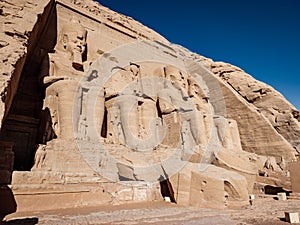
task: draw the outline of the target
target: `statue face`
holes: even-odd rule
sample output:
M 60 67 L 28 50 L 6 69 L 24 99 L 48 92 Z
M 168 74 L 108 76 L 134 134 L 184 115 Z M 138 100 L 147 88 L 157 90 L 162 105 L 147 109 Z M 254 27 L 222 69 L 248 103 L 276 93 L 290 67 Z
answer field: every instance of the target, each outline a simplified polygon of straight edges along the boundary
M 64 48 L 65 49 L 70 53 L 70 60 L 72 61 L 72 65 L 75 69 L 83 71 L 83 65 L 82 58 L 84 51 L 85 53 L 86 45 L 86 40 L 87 32 L 85 28 L 81 25 L 79 21 L 71 20 L 69 24 L 66 24 L 63 28 L 62 33 L 63 35 L 62 40 Z
M 192 79 L 189 78 L 188 83 L 189 83 L 188 92 L 189 97 L 196 97 L 204 99 L 207 101 L 208 101 L 209 97 L 209 92 L 208 92 L 204 89 L 200 88 L 202 87 Z
M 165 68 L 165 74 L 166 78 L 171 80 L 172 84 L 177 88 L 179 89 L 181 88 L 187 91 L 188 87 L 188 79 L 187 75 L 186 75 L 180 71 L 176 68 L 172 66 L 168 66 L 166 67 Z
M 64 34 L 63 39 L 64 45 L 66 50 L 72 53 L 78 53 L 82 55 L 83 54 L 85 50 L 86 40 L 86 33 L 82 32 L 78 31 L 74 31 Z
M 71 20 L 71 21 L 63 26 L 62 33 L 63 34 L 62 39 L 63 44 L 65 49 L 70 52 L 73 53 L 78 53 L 83 54 L 84 50 L 85 52 L 86 40 L 87 32 L 85 28 L 83 27 L 79 21 L 72 19 Z
M 139 72 L 139 68 L 137 66 L 133 65 L 130 66 L 130 70 L 131 72 L 133 77 L 131 78 L 136 79 L 137 77 Z
M 201 94 L 201 89 L 199 85 L 195 83 L 191 83 L 193 84 L 190 84 L 188 91 L 188 93 L 190 97 L 195 96 L 199 96 L 200 92 Z
M 179 72 L 175 74 L 175 73 L 170 76 L 171 78 L 171 80 L 176 87 L 180 88 L 180 87 L 186 90 L 187 90 L 188 86 L 187 77 L 179 71 L 177 71 Z

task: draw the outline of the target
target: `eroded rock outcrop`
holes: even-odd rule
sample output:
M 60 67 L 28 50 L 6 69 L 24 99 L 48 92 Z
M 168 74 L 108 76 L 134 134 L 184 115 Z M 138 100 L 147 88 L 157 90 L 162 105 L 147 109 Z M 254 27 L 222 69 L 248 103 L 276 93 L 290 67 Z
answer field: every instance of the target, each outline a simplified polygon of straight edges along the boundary
M 300 125 L 298 118 L 299 111 L 293 106 L 278 92 L 268 85 L 256 80 L 251 76 L 240 69 L 229 64 L 217 62 L 211 64 L 210 67 L 211 71 L 222 79 L 228 88 L 233 89 L 240 97 L 241 95 L 240 101 L 255 113 L 260 114 L 260 119 L 269 121 L 274 130 L 267 126 L 267 122 L 264 122 L 265 125 L 261 126 L 258 121 L 252 121 L 254 126 L 252 130 L 257 133 L 252 136 L 254 136 L 256 144 L 258 144 L 264 135 L 259 135 L 260 130 L 263 130 L 262 133 L 274 134 L 272 140 L 261 140 L 265 143 L 268 143 L 268 146 L 272 146 L 271 141 L 273 144 L 273 150 L 267 150 L 268 147 L 264 147 L 267 152 L 267 155 L 272 155 L 278 158 L 286 156 L 284 152 L 293 152 L 293 154 L 298 154 L 299 134 Z M 237 110 L 233 110 L 228 104 L 237 105 L 228 102 L 233 100 L 233 95 L 228 96 L 227 113 L 230 117 L 238 121 L 240 130 L 243 134 L 240 136 L 246 137 L 246 131 L 242 131 L 244 127 L 248 129 L 251 127 L 250 120 L 247 125 L 243 125 L 244 120 L 239 119 L 246 110 L 240 110 L 240 108 L 236 114 Z M 253 151 L 251 144 L 248 146 L 245 139 L 243 146 L 249 151 Z M 279 150 L 279 154 L 275 154 L 277 148 Z M 279 148 L 285 149 L 283 153 Z M 254 152 L 258 152 L 261 150 L 254 150 Z M 234 98 L 239 98 L 236 95 Z
M 234 90 L 248 102 L 258 109 L 260 113 L 264 115 L 280 135 L 289 142 L 292 147 L 299 153 L 299 133 L 300 135 L 299 111 L 292 105 L 278 92 L 268 85 L 262 82 L 256 80 L 251 76 L 240 69 L 236 67 L 225 63 L 217 62 L 210 65 L 211 71 L 218 76 L 225 82 L 230 85 L 233 90 Z

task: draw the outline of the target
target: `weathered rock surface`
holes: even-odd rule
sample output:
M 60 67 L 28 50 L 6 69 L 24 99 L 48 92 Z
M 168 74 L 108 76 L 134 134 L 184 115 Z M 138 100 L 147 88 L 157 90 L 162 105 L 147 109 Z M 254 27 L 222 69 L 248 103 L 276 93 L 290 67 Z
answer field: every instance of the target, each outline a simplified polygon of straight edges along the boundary
M 219 62 L 215 62 L 210 65 L 210 69 L 214 74 L 218 76 L 243 98 L 248 103 L 268 120 L 275 129 L 277 133 L 290 143 L 290 144 L 299 154 L 299 138 L 300 132 L 299 111 L 292 105 L 278 92 L 268 85 L 262 82 L 256 80 L 251 76 L 239 68 L 226 63 Z M 238 121 L 236 116 L 230 113 L 230 117 L 232 117 Z
M 37 3 L 29 0 L 18 0 L 11 3 L 5 0 L 0 3 L 0 21 L 2 25 L 0 32 L 0 86 L 1 97 L 0 106 L 1 125 L 0 142 L 0 179 L 6 198 L 15 198 L 19 210 L 48 209 L 90 205 L 116 204 L 145 201 L 152 201 L 168 197 L 179 204 L 201 206 L 227 207 L 229 201 L 245 204 L 256 186 L 270 185 L 291 190 L 288 163 L 296 160 L 300 150 L 300 125 L 299 112 L 279 93 L 269 86 L 256 80 L 242 70 L 229 64 L 213 61 L 179 46 L 170 43 L 160 35 L 131 18 L 114 12 L 92 1 L 69 0 L 42 0 Z M 7 191 L 9 183 L 12 193 Z

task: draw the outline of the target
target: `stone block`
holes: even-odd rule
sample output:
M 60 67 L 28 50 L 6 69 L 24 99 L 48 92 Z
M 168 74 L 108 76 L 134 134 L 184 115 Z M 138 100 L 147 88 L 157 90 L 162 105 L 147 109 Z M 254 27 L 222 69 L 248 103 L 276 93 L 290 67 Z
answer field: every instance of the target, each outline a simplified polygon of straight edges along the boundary
M 300 193 L 300 161 L 298 161 L 290 163 L 290 175 L 292 187 L 292 192 Z
M 190 203 L 191 205 L 200 206 L 204 204 L 214 205 L 218 205 L 219 204 L 223 206 L 224 200 L 225 200 L 225 196 L 224 183 L 222 179 L 208 176 L 209 175 L 204 172 L 205 173 L 192 172 L 192 176 L 190 192 Z
M 49 186 L 50 185 L 23 185 L 13 186 L 12 189 L 16 203 L 18 207 L 19 212 L 29 211 L 33 211 L 37 209 L 42 210 L 64 209 L 69 208 L 88 206 L 93 206 L 106 205 L 112 203 L 112 196 L 105 188 L 98 185 L 72 185 L 63 185 L 57 184 Z
M 286 193 L 284 192 L 279 192 L 281 193 L 277 193 L 278 200 L 282 201 L 286 201 L 287 199 Z
M 212 165 L 208 165 L 204 171 L 199 171 L 199 164 L 188 163 L 182 171 L 176 175 L 171 177 L 170 181 L 172 185 L 175 194 L 174 195 L 176 202 L 181 205 L 186 205 L 220 207 L 224 207 L 229 202 L 234 202 L 239 201 L 243 204 L 248 201 L 247 182 L 244 177 L 235 172 L 226 170 Z
M 164 115 L 163 116 L 163 122 L 164 120 L 167 128 L 167 129 L 164 140 L 163 139 L 162 144 L 167 145 L 165 146 L 177 147 L 177 146 L 180 142 L 180 123 L 178 118 L 177 117 L 176 113 L 172 113 Z
M 251 194 L 250 196 L 249 194 L 249 199 L 253 201 L 255 199 L 255 195 Z
M 135 202 L 141 202 L 152 201 L 157 200 L 157 184 L 151 184 L 146 182 L 132 181 L 125 181 L 120 183 L 125 186 L 121 186 L 119 191 L 117 192 L 116 193 L 115 198 L 116 202 L 122 203 Z
M 126 202 L 134 200 L 133 199 L 133 192 L 132 188 L 127 188 L 125 189 L 125 188 L 123 189 L 118 192 L 117 193 L 117 199 L 122 202 Z
M 164 198 L 165 203 L 166 202 L 171 202 L 171 201 L 170 197 L 166 196 Z
M 184 170 L 177 174 L 171 177 L 170 178 L 170 182 L 175 193 L 174 194 L 175 202 L 181 205 L 188 205 L 190 204 L 189 200 L 190 196 L 191 177 L 191 173 L 186 172 L 185 169 Z
M 299 223 L 299 214 L 295 212 L 285 212 L 285 221 L 291 223 Z
M 136 180 L 134 172 L 134 168 L 132 166 L 126 165 L 122 163 L 117 163 L 118 172 L 119 178 L 121 181 Z
M 136 202 L 143 202 L 151 199 L 150 197 L 151 195 L 150 188 L 146 188 L 148 187 L 146 186 L 141 187 L 143 186 L 139 187 L 134 187 L 133 190 L 133 201 Z
M 60 172 L 40 171 L 14 171 L 12 175 L 12 184 L 64 184 L 65 182 L 65 177 L 64 173 Z

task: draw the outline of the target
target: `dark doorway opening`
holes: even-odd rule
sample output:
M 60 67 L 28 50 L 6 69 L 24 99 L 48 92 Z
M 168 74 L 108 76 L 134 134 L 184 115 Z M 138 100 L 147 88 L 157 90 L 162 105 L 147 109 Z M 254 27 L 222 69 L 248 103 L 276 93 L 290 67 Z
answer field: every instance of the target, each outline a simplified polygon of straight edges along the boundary
M 161 181 L 160 182 L 160 186 L 161 194 L 163 198 L 168 197 L 170 198 L 171 202 L 176 203 L 175 197 L 174 196 L 174 192 L 171 184 L 168 178 L 166 179 L 165 179 Z

